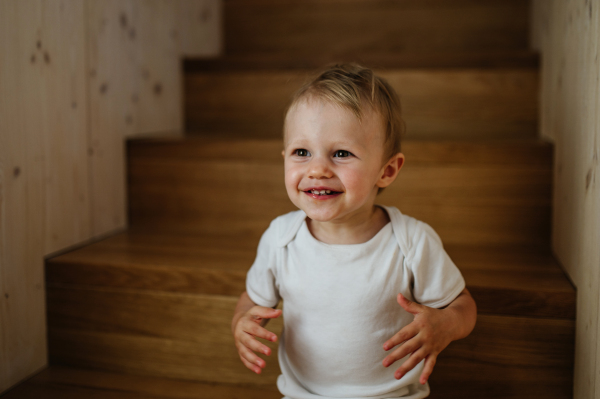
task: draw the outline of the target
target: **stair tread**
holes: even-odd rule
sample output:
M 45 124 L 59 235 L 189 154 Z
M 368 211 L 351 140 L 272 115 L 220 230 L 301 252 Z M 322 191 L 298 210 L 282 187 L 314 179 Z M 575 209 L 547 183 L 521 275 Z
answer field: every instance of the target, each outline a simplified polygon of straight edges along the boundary
M 401 98 L 403 116 L 407 126 L 407 137 L 451 137 L 474 138 L 481 136 L 499 138 L 536 137 L 537 117 L 538 69 L 534 67 L 486 68 L 449 68 L 410 68 L 376 69 L 377 74 L 386 79 Z M 240 68 L 235 70 L 217 69 L 210 71 L 190 71 L 184 74 L 184 104 L 185 124 L 187 128 L 218 133 L 238 130 L 263 136 L 280 137 L 286 107 L 294 93 L 315 74 L 314 69 L 262 69 Z
M 536 139 L 508 141 L 489 140 L 458 141 L 405 140 L 402 148 L 407 160 L 397 180 L 380 195 L 380 202 L 398 207 L 405 212 L 432 225 L 446 243 L 525 243 L 546 244 L 549 239 L 553 147 L 549 144 Z M 128 147 L 130 217 L 133 225 L 160 223 L 187 225 L 190 230 L 202 229 L 213 232 L 233 228 L 263 231 L 272 219 L 295 208 L 288 198 L 283 183 L 282 139 L 239 139 L 234 136 L 217 139 L 194 138 L 130 141 Z M 202 187 L 209 187 L 217 189 L 207 193 Z M 262 195 L 266 190 L 271 194 L 267 198 Z
M 100 399 L 104 398 L 137 399 L 152 397 L 166 399 L 210 399 L 214 398 L 231 399 L 243 397 L 250 399 L 280 399 L 281 395 L 274 386 L 236 386 L 224 384 L 199 382 L 149 376 L 145 376 L 53 365 L 17 386 L 1 397 L 5 399 L 41 398 L 50 399 L 70 399 L 93 398 Z
M 409 68 L 495 68 L 518 67 L 539 67 L 539 54 L 533 51 L 525 49 L 499 51 L 457 51 L 449 52 L 371 53 L 361 53 L 342 55 L 316 54 L 284 54 L 274 53 L 226 54 L 218 58 L 189 58 L 184 60 L 184 73 L 191 73 L 209 71 L 239 71 L 262 70 L 299 69 L 317 69 L 333 63 L 348 62 L 357 62 L 363 65 L 376 69 Z
M 245 275 L 254 259 L 256 249 L 260 236 L 242 233 L 228 234 L 178 232 L 173 230 L 151 230 L 131 228 L 127 231 L 71 252 L 58 256 L 47 261 L 46 276 L 48 284 L 69 284 L 126 289 L 137 289 L 192 294 L 226 295 L 237 296 L 244 290 Z M 566 318 L 575 319 L 575 290 L 548 249 L 541 248 L 510 246 L 447 245 L 446 249 L 462 272 L 469 288 L 478 302 L 479 312 L 484 313 Z
M 418 139 L 410 138 L 402 141 L 402 150 L 410 163 L 443 163 L 481 165 L 514 165 L 518 168 L 527 165 L 549 166 L 552 161 L 553 148 L 550 142 L 537 138 L 507 139 Z M 185 136 L 180 137 L 170 136 L 128 140 L 128 149 L 131 157 L 152 159 L 201 160 L 229 160 L 248 161 L 252 160 L 282 162 L 281 150 L 283 149 L 283 138 L 250 138 L 243 132 L 230 130 L 227 134 L 216 136 L 208 132 L 187 132 Z M 469 157 L 459 156 L 459 153 L 468 153 Z

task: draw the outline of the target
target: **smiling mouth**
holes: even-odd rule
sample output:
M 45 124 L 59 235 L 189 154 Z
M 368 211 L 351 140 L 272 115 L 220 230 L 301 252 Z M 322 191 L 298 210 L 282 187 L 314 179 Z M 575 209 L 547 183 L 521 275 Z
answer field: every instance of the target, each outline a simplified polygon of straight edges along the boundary
M 340 192 L 328 189 L 311 189 L 307 190 L 302 191 L 314 198 L 319 197 L 329 197 L 338 195 L 342 193 L 343 192 Z

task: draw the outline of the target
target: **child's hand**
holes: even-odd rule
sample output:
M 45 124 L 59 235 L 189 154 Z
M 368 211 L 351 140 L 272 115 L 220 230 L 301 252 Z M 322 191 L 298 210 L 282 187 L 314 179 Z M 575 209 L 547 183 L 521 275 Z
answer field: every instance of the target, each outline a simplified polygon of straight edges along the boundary
M 408 300 L 400 293 L 397 299 L 399 304 L 408 312 L 415 316 L 413 322 L 403 328 L 383 345 L 384 350 L 389 350 L 395 346 L 400 345 L 383 360 L 383 365 L 387 367 L 407 355 L 412 354 L 395 372 L 395 378 L 399 379 L 416 366 L 421 360 L 425 359 L 424 369 L 419 380 L 421 384 L 425 384 L 433 370 L 438 354 L 444 349 L 455 339 L 456 334 L 454 330 L 457 321 L 453 316 L 452 312 L 445 309 L 435 309 Z
M 241 359 L 246 367 L 259 375 L 262 369 L 266 366 L 266 362 L 253 352 L 263 353 L 268 356 L 271 354 L 271 349 L 257 340 L 256 337 L 262 338 L 274 342 L 277 340 L 277 336 L 273 333 L 262 327 L 269 319 L 280 317 L 282 310 L 258 306 L 254 306 L 240 317 L 235 323 L 233 334 L 236 346 Z

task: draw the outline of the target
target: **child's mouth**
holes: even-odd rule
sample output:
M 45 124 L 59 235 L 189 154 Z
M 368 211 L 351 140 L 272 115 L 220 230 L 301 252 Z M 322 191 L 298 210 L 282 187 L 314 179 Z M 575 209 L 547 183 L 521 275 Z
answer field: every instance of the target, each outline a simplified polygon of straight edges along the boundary
M 306 194 L 315 199 L 325 199 L 340 195 L 342 193 L 340 192 L 328 189 L 310 189 L 303 192 L 307 193 Z

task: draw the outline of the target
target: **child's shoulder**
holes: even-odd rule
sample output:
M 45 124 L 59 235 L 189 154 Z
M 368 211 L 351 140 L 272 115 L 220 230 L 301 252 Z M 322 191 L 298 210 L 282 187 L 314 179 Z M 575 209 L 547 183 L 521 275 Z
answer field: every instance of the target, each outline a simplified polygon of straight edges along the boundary
M 300 210 L 296 210 L 277 217 L 271 222 L 269 227 L 265 233 L 271 236 L 276 246 L 283 247 L 293 240 L 305 219 L 306 215 L 304 211 Z
M 386 211 L 391 221 L 394 234 L 402 251 L 406 255 L 410 255 L 426 241 L 433 240 L 441 244 L 441 240 L 433 228 L 428 224 L 413 217 L 403 214 L 396 207 L 382 206 Z

